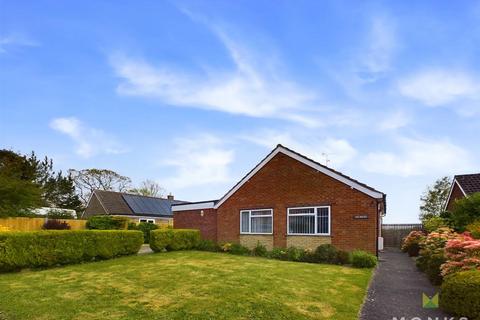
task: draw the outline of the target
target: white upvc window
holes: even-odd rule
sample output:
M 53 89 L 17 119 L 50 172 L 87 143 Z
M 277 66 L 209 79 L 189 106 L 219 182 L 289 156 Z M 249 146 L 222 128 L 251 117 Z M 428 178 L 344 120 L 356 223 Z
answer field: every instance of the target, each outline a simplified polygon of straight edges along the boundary
M 240 210 L 240 234 L 273 234 L 273 209 L 256 209 L 252 210 Z
M 141 218 L 139 220 L 140 224 L 141 223 L 143 222 L 155 224 L 155 219 Z
M 331 229 L 331 221 L 330 206 L 314 206 L 308 207 L 287 208 L 287 234 L 292 235 L 330 235 Z

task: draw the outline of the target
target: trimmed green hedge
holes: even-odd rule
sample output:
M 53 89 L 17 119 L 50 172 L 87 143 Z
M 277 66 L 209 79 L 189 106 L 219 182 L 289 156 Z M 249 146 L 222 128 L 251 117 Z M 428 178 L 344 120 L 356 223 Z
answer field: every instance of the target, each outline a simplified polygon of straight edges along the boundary
M 374 255 L 365 251 L 360 250 L 356 250 L 351 253 L 351 262 L 353 267 L 360 268 L 371 268 L 375 267 L 378 261 L 377 257 Z
M 449 313 L 470 319 L 480 319 L 480 271 L 476 270 L 471 271 L 459 272 L 445 278 L 441 288 L 442 288 L 440 296 L 440 307 Z
M 36 268 L 78 263 L 86 261 L 109 259 L 120 256 L 127 255 L 136 254 L 143 243 L 143 234 L 139 231 L 125 231 L 109 230 L 105 231 L 93 230 L 80 230 L 76 231 L 57 230 L 53 231 L 13 232 L 0 232 L 0 271 L 12 271 L 24 268 Z
M 157 252 L 161 252 L 165 250 L 170 251 L 195 249 L 200 242 L 200 231 L 193 229 L 158 229 L 150 232 L 150 246 L 153 251 Z
M 98 215 L 89 217 L 86 226 L 87 229 L 98 230 L 123 230 L 127 229 L 128 225 L 129 219 L 125 217 L 105 215 Z

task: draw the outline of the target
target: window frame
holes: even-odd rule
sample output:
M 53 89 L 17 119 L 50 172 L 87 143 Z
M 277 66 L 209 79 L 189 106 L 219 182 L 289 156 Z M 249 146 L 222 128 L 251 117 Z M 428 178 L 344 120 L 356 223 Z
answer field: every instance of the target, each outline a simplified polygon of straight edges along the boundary
M 313 206 L 295 207 L 291 207 L 287 208 L 287 223 L 286 227 L 287 235 L 290 235 L 294 236 L 298 235 L 303 236 L 331 236 L 331 205 L 322 205 L 320 206 Z M 315 216 L 314 223 L 314 227 L 315 233 L 291 233 L 289 229 L 289 224 L 290 216 Z M 317 209 L 320 208 L 328 208 L 328 233 L 318 233 L 318 226 Z M 305 214 L 306 213 L 298 214 L 291 214 L 289 210 L 300 209 L 312 209 L 313 208 L 315 213 Z
M 140 218 L 138 219 L 139 223 L 145 222 L 143 223 L 149 223 L 156 224 L 156 219 L 150 218 Z M 142 221 L 143 220 L 145 221 Z
M 239 215 L 239 222 L 240 234 L 247 235 L 273 235 L 274 224 L 273 215 L 273 208 L 261 208 L 259 209 L 244 209 L 240 210 Z M 251 224 L 252 217 L 271 217 L 272 225 L 271 224 L 271 229 L 272 231 L 268 233 L 251 232 L 251 230 L 252 222 Z M 244 212 L 248 212 L 249 214 L 248 220 L 249 222 L 249 231 L 247 232 L 243 232 L 242 229 L 242 213 Z M 265 211 L 267 210 L 271 211 L 269 215 L 258 215 L 252 216 L 252 211 Z

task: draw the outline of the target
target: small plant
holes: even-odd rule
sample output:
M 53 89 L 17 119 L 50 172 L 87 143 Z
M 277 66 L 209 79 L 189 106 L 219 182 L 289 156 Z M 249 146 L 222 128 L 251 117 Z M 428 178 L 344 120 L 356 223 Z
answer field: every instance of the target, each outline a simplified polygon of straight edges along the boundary
M 298 248 L 291 246 L 293 247 L 289 247 L 286 251 L 286 259 L 290 261 L 303 261 L 304 257 L 305 251 L 306 250 Z
M 246 247 L 240 244 L 236 243 L 232 243 L 230 247 L 229 253 L 237 255 L 250 255 L 251 251 Z
M 254 247 L 252 251 L 252 255 L 262 257 L 268 256 L 267 255 L 268 252 L 265 246 L 258 241 L 257 242 L 257 243 L 255 247 Z
M 271 252 L 269 252 L 268 257 L 273 258 L 271 259 L 286 260 L 287 258 L 287 254 L 285 249 L 283 248 L 273 248 Z
M 232 248 L 232 243 L 226 242 L 228 243 L 223 243 L 221 246 L 221 250 L 224 252 L 230 252 L 231 246 Z
M 333 245 L 329 244 L 323 244 L 319 246 L 318 246 L 315 251 L 316 262 L 325 263 L 336 263 L 337 255 L 337 250 Z
M 196 249 L 201 251 L 205 251 L 216 252 L 223 250 L 222 249 L 217 243 L 211 240 L 200 240 L 197 245 Z
M 50 219 L 46 221 L 42 227 L 42 229 L 47 230 L 70 230 L 71 228 L 69 224 L 67 222 L 54 219 Z
M 352 252 L 352 266 L 358 268 L 372 268 L 376 266 L 378 260 L 377 257 L 367 252 L 360 250 L 356 250 Z
M 343 265 L 350 264 L 351 262 L 351 255 L 349 252 L 341 250 L 340 249 L 337 253 L 336 260 L 336 264 Z

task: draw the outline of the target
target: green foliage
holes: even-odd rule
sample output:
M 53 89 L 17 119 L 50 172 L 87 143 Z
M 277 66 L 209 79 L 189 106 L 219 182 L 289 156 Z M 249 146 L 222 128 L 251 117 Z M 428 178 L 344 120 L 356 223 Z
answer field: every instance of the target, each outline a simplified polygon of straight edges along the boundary
M 351 255 L 349 252 L 341 250 L 339 250 L 338 252 L 337 250 L 336 263 L 337 264 L 343 265 L 350 264 L 351 264 Z
M 236 243 L 232 243 L 232 244 L 230 247 L 229 253 L 237 255 L 242 255 L 244 256 L 249 255 L 251 254 L 251 250 L 244 246 L 240 244 Z
M 351 256 L 352 266 L 358 268 L 371 268 L 375 267 L 378 261 L 377 257 L 376 256 L 364 251 L 360 250 L 356 250 L 352 252 Z
M 467 225 L 466 229 L 471 233 L 472 237 L 476 239 L 480 239 L 480 220 L 478 220 L 474 222 L 468 225 Z
M 94 216 L 89 217 L 86 226 L 87 229 L 98 230 L 123 230 L 127 229 L 129 219 L 124 217 L 120 217 L 107 215 L 100 215 Z
M 456 273 L 450 276 L 446 277 L 444 283 L 443 281 L 440 297 L 440 307 L 446 311 L 452 314 L 470 319 L 480 319 L 480 271 L 474 270 L 476 271 L 468 271 Z
M 194 248 L 201 251 L 205 251 L 216 252 L 221 251 L 221 247 L 215 242 L 211 240 L 203 240 L 203 239 L 198 242 L 196 248 Z
M 0 271 L 9 271 L 18 270 L 24 268 L 30 268 L 49 267 L 58 265 L 73 264 L 88 261 L 108 259 L 124 255 L 136 254 L 140 248 L 143 242 L 142 233 L 137 231 L 99 231 L 77 230 L 75 231 L 45 231 L 23 232 L 0 232 Z
M 436 216 L 425 219 L 422 221 L 424 229 L 428 232 L 432 232 L 440 228 L 449 226 L 448 221 L 448 220 L 439 216 Z
M 420 220 L 428 219 L 432 217 L 439 216 L 443 210 L 443 207 L 448 197 L 449 192 L 450 188 L 450 177 L 443 177 L 437 180 L 436 180 L 433 186 L 428 186 L 427 190 L 423 194 L 420 199 L 421 200 L 420 213 Z
M 336 263 L 337 255 L 337 250 L 333 245 L 329 244 L 322 244 L 316 248 L 315 253 L 316 262 L 325 263 Z
M 147 244 L 149 243 L 150 239 L 150 235 L 151 231 L 155 230 L 159 228 L 158 225 L 157 225 L 153 223 L 141 222 L 136 226 L 138 230 L 142 231 L 144 235 L 144 243 Z
M 69 211 L 55 210 L 50 210 L 47 214 L 47 218 L 52 219 L 61 219 L 65 220 L 70 219 L 74 219 L 77 218 L 73 216 L 72 213 L 68 212 Z
M 273 248 L 271 252 L 268 253 L 268 257 L 273 259 L 282 260 L 287 260 L 287 254 L 286 249 L 282 248 Z
M 424 264 L 424 271 L 427 276 L 432 284 L 437 285 L 441 284 L 443 279 L 442 275 L 441 274 L 441 265 L 445 263 L 446 259 L 443 253 L 437 253 L 439 254 L 435 254 L 431 255 L 428 259 L 427 258 Z
M 293 246 L 290 246 L 286 251 L 286 259 L 290 261 L 295 261 L 297 262 L 302 261 L 304 260 L 304 256 L 305 250 L 303 249 L 297 248 Z
M 67 222 L 58 220 L 56 219 L 48 219 L 44 224 L 42 227 L 42 229 L 47 230 L 68 230 L 71 228 L 69 224 Z
M 462 232 L 466 230 L 467 225 L 471 224 L 480 219 L 480 191 L 469 196 L 455 201 L 454 207 L 450 216 L 451 222 L 452 227 L 457 231 Z
M 155 252 L 170 251 L 183 250 L 187 250 L 196 248 L 200 240 L 200 231 L 193 229 L 158 229 L 150 232 L 150 245 L 151 249 Z
M 267 248 L 262 244 L 261 244 L 258 240 L 256 245 L 252 250 L 252 255 L 262 257 L 266 257 L 268 253 Z
M 19 216 L 23 216 L 28 215 L 31 209 L 41 206 L 42 202 L 41 193 L 39 186 L 29 181 L 22 180 L 13 178 L 0 174 L 0 217 Z

